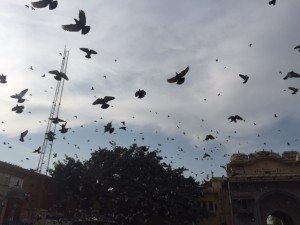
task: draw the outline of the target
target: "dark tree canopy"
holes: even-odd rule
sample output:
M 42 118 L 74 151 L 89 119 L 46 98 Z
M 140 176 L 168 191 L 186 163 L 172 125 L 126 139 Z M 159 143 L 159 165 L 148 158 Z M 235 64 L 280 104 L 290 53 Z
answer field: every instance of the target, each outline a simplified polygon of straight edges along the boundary
M 170 165 L 165 164 L 162 160 L 157 151 L 150 152 L 146 146 L 139 147 L 135 144 L 128 148 L 118 147 L 114 146 L 113 150 L 100 149 L 92 153 L 89 160 L 82 162 L 66 156 L 65 161 L 56 163 L 54 169 L 50 172 L 54 179 L 58 193 L 63 197 L 61 203 L 64 208 L 73 212 L 81 212 L 81 220 L 84 213 L 86 220 L 93 218 L 110 218 L 118 224 L 151 224 L 152 220 L 160 221 L 160 224 L 174 224 L 175 221 L 181 224 L 190 224 L 198 221 L 205 215 L 201 208 L 199 199 L 202 192 L 199 184 L 192 177 L 186 178 L 183 176 L 184 168 L 172 169 Z

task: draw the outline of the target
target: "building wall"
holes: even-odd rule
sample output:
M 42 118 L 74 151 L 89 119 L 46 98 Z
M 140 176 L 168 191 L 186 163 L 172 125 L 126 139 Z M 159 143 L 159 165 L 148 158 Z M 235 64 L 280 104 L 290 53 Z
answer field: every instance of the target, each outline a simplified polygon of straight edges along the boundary
M 13 219 L 16 211 L 16 206 L 20 207 L 20 213 L 19 217 L 21 221 L 32 221 L 33 217 L 35 211 L 42 209 L 48 209 L 52 206 L 53 202 L 52 187 L 51 179 L 49 177 L 24 169 L 20 167 L 3 162 L 0 161 L 0 207 L 0 224 L 3 224 L 5 221 Z
M 271 152 L 262 151 L 250 155 L 240 154 L 235 154 L 227 166 L 229 182 L 229 194 L 231 198 L 233 215 L 234 225 L 266 225 L 268 215 L 276 215 L 285 221 L 285 225 L 295 225 L 300 224 L 300 164 L 298 152 L 285 152 L 281 155 Z

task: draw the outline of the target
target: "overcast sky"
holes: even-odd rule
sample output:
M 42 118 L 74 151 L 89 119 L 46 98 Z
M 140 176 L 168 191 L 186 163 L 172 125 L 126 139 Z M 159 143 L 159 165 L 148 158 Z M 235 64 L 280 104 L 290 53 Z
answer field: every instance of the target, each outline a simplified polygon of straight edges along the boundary
M 219 176 L 226 173 L 218 166 L 225 165 L 229 160 L 228 154 L 239 152 L 248 153 L 265 149 L 281 153 L 285 150 L 300 150 L 300 92 L 293 96 L 287 87 L 300 87 L 300 79 L 282 79 L 291 70 L 300 73 L 300 53 L 293 48 L 300 44 L 300 4 L 299 0 L 278 0 L 276 6 L 270 6 L 267 0 L 238 1 L 234 0 L 221 1 L 201 0 L 150 0 L 102 0 L 67 0 L 59 1 L 56 10 L 25 8 L 31 3 L 18 0 L 0 0 L 0 13 L 0 73 L 7 75 L 7 84 L 0 84 L 0 135 L 0 159 L 27 168 L 36 168 L 39 156 L 31 152 L 42 145 L 48 119 L 57 81 L 47 71 L 60 68 L 64 46 L 70 51 L 67 73 L 69 80 L 65 84 L 59 117 L 67 121 L 71 130 L 65 135 L 58 133 L 52 149 L 59 156 L 51 160 L 51 164 L 65 155 L 73 156 L 77 154 L 80 159 L 87 159 L 91 151 L 101 147 L 109 147 L 109 141 L 115 141 L 117 145 L 128 146 L 134 143 L 149 146 L 153 150 L 159 148 L 166 161 L 175 167 L 184 166 L 197 175 L 199 180 L 204 176 L 199 173 L 213 171 Z M 73 23 L 80 9 L 85 11 L 91 31 L 86 35 L 64 31 L 60 25 Z M 9 96 L 29 88 L 24 104 L 26 110 L 20 115 L 11 110 L 17 101 Z M 187 67 L 191 67 L 183 85 L 170 84 L 166 80 Z M 92 105 L 94 99 L 106 96 L 115 96 L 108 110 Z M 80 47 L 92 48 L 99 53 L 86 60 Z M 103 134 L 103 126 L 111 121 L 116 130 L 115 134 Z M 239 114 L 246 122 L 229 123 L 228 116 Z M 143 100 L 133 96 L 138 89 L 144 89 L 147 93 Z M 243 84 L 239 74 L 246 74 L 250 77 L 247 83 Z M 23 143 L 19 141 L 20 132 L 29 131 Z M 207 142 L 203 141 L 207 134 L 212 134 L 216 139 Z M 122 121 L 126 121 L 127 131 L 119 130 Z M 212 156 L 201 160 L 205 152 Z

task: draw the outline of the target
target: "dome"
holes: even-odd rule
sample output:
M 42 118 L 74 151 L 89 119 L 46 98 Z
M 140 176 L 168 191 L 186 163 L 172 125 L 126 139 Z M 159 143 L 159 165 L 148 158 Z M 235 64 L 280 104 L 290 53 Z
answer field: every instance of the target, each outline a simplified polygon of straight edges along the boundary
M 248 156 L 246 154 L 242 153 L 235 153 L 237 154 L 233 154 L 230 159 L 230 161 L 239 161 L 248 160 Z

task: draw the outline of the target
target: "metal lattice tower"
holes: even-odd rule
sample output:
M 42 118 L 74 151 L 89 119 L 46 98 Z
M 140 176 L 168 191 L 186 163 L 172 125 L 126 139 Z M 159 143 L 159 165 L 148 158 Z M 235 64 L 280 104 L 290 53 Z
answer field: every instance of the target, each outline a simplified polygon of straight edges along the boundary
M 48 117 L 48 122 L 46 130 L 44 137 L 43 143 L 41 147 L 41 151 L 38 163 L 37 172 L 42 173 L 47 175 L 48 173 L 51 156 L 52 153 L 53 143 L 54 140 L 49 140 L 47 134 L 51 131 L 54 135 L 55 133 L 57 124 L 52 122 L 51 118 L 53 118 L 58 117 L 60 108 L 65 79 L 61 78 L 63 79 L 57 81 L 54 98 L 53 100 L 49 118 Z M 69 55 L 69 51 L 65 48 L 64 51 L 61 65 L 60 72 L 65 73 L 66 75 L 67 69 L 68 59 Z

